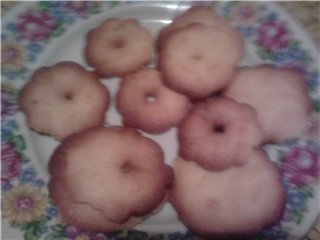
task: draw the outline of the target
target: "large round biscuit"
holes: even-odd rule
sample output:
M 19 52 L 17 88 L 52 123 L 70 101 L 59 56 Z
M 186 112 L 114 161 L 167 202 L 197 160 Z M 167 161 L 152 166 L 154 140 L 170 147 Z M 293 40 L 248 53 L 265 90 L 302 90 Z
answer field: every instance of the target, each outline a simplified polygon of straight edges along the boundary
M 34 72 L 30 81 L 23 87 L 20 97 L 20 101 L 22 108 L 26 115 L 28 125 L 36 131 L 54 136 L 60 140 L 72 134 L 93 126 L 103 125 L 106 111 L 109 105 L 109 94 L 107 88 L 99 81 L 98 77 L 95 73 L 87 71 L 78 64 L 71 62 L 61 62 L 51 67 L 43 67 Z
M 254 67 L 244 67 L 239 69 L 236 73 L 230 85 L 222 95 L 233 99 L 241 103 L 245 103 L 250 105 L 256 110 L 258 119 L 261 123 L 264 132 L 266 136 L 265 141 L 281 142 L 282 141 L 302 136 L 306 130 L 310 121 L 310 113 L 312 109 L 312 104 L 310 96 L 308 94 L 307 86 L 303 77 L 291 70 L 283 69 L 265 65 Z
M 112 127 L 108 128 L 98 127 L 73 135 L 62 142 L 52 156 L 49 167 L 51 175 L 49 186 L 50 192 L 62 215 L 70 224 L 74 224 L 83 229 L 99 231 L 112 231 L 139 223 L 141 217 L 147 216 L 159 208 L 166 196 L 166 191 L 171 185 L 173 177 L 171 168 L 164 164 L 162 151 L 158 144 L 152 140 L 143 136 L 136 130 L 124 127 Z
M 198 23 L 194 23 L 183 28 L 178 29 L 171 33 L 166 40 L 162 50 L 159 54 L 159 68 L 163 75 L 165 84 L 169 87 L 192 98 L 204 98 L 223 89 L 227 85 L 233 74 L 235 66 L 239 63 L 243 50 L 242 43 L 235 39 L 230 37 L 226 32 L 219 29 L 207 26 Z
M 285 203 L 285 188 L 282 186 L 280 173 L 276 166 L 270 162 L 265 153 L 260 150 L 254 150 L 248 159 L 248 163 L 241 167 L 234 167 L 218 172 L 206 170 L 193 162 L 178 158 L 174 164 L 175 180 L 171 194 L 170 200 L 177 211 L 182 222 L 198 235 L 209 237 L 209 239 L 216 239 L 216 237 L 232 237 L 229 239 L 239 239 L 239 236 L 256 234 L 264 228 L 273 224 L 282 215 Z

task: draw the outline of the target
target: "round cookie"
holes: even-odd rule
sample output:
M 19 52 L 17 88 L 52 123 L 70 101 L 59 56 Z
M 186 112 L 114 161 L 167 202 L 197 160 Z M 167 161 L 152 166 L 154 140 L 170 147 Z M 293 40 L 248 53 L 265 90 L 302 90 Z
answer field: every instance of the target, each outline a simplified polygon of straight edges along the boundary
M 187 26 L 193 23 L 200 23 L 204 25 L 213 27 L 218 28 L 226 32 L 230 35 L 230 38 L 238 39 L 241 42 L 243 42 L 241 35 L 237 30 L 233 28 L 229 22 L 225 19 L 219 16 L 214 12 L 212 8 L 203 6 L 193 6 L 186 11 L 179 15 L 173 19 L 172 23 L 162 29 L 159 34 L 157 42 L 158 48 L 161 51 L 163 45 L 168 35 L 176 30 Z
M 92 128 L 80 133 L 75 134 L 64 140 L 54 153 L 50 161 L 49 169 L 51 176 L 49 187 L 50 193 L 61 212 L 62 216 L 67 222 L 85 230 L 109 232 L 131 227 L 160 208 L 167 195 L 167 189 L 171 186 L 173 179 L 173 173 L 171 168 L 164 164 L 162 151 L 159 145 L 152 140 L 143 136 L 134 129 L 119 126 L 106 128 L 100 127 Z
M 210 170 L 222 170 L 234 165 L 239 166 L 243 165 L 247 163 L 248 156 L 254 147 L 258 147 L 261 143 L 264 137 L 260 124 L 256 118 L 256 114 L 252 107 L 246 104 L 240 104 L 230 99 L 221 97 L 218 97 L 196 104 L 191 111 L 180 124 L 178 134 L 180 147 L 179 152 L 182 157 L 189 160 L 193 160 L 203 167 Z
M 87 128 L 104 124 L 105 114 L 110 101 L 108 91 L 103 84 L 99 81 L 98 77 L 95 73 L 87 71 L 78 64 L 71 62 L 61 62 L 51 67 L 43 67 L 34 72 L 30 81 L 23 87 L 20 97 L 20 103 L 26 116 L 29 127 L 38 132 L 54 136 L 59 139 L 65 138 L 69 135 Z
M 291 70 L 277 68 L 265 65 L 254 67 L 244 67 L 239 69 L 232 80 L 230 85 L 222 95 L 229 97 L 239 102 L 251 105 L 257 111 L 257 117 L 261 124 L 266 136 L 265 141 L 280 142 L 289 139 L 301 136 L 306 130 L 310 120 L 310 113 L 312 109 L 312 105 L 310 97 L 308 94 L 307 87 L 302 76 Z
M 88 33 L 85 51 L 85 57 L 90 65 L 95 68 L 96 72 L 102 76 L 108 77 L 113 76 L 122 76 L 127 73 L 134 71 L 143 66 L 150 63 L 152 59 L 153 49 L 153 41 L 151 35 L 145 28 L 141 26 L 137 20 L 133 19 L 120 19 L 112 18 L 105 21 L 99 26 L 93 29 Z
M 162 50 L 159 54 L 159 61 L 158 59 L 159 68 L 162 73 L 166 85 L 171 88 L 192 98 L 203 98 L 223 89 L 228 83 L 234 72 L 234 69 L 240 60 L 243 50 L 242 42 L 230 37 L 228 33 L 217 28 L 207 26 L 197 23 L 193 23 L 186 27 L 177 29 L 169 35 L 164 43 Z
M 154 69 L 147 69 L 145 68 L 131 74 L 126 75 L 122 81 L 120 89 L 117 95 L 117 107 L 123 118 L 123 123 L 127 126 L 139 128 L 149 133 L 158 133 L 163 132 L 176 125 L 180 122 L 187 113 L 191 105 L 187 97 L 181 94 L 175 92 L 163 85 L 160 72 Z
M 158 50 L 161 50 L 162 46 L 163 43 L 169 34 L 177 29 L 185 27 L 190 24 L 193 23 L 200 23 L 206 25 L 211 25 L 219 18 L 213 11 L 213 10 L 207 7 L 201 6 L 193 6 L 186 11 L 174 18 L 172 22 L 165 27 L 160 30 L 157 41 L 158 46 Z
M 266 154 L 260 150 L 254 150 L 248 158 L 247 164 L 241 167 L 232 167 L 222 171 L 209 171 L 192 162 L 179 158 L 174 162 L 173 167 L 175 175 L 175 179 L 173 187 L 171 191 L 170 200 L 174 207 L 177 211 L 180 219 L 189 229 L 198 235 L 212 239 L 219 237 L 223 239 L 230 237 L 230 239 L 243 239 L 239 237 L 257 234 L 265 227 L 269 227 L 277 221 L 282 215 L 285 204 L 286 196 L 285 189 L 282 185 L 280 172 L 274 164 L 268 159 Z

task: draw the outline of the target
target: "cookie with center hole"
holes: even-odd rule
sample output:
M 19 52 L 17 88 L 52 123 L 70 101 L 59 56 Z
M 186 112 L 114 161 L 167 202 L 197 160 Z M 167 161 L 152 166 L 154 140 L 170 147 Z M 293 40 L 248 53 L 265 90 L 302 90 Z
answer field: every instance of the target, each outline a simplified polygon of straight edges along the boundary
M 95 70 L 98 74 L 105 77 L 122 76 L 127 73 L 134 71 L 145 65 L 149 64 L 151 62 L 153 53 L 153 41 L 151 35 L 148 30 L 141 25 L 136 19 L 122 19 L 112 18 L 105 21 L 95 28 L 90 31 L 87 35 L 85 50 L 85 57 L 87 61 Z
M 173 179 L 172 169 L 164 163 L 162 150 L 156 142 L 142 135 L 136 129 L 117 126 L 107 128 L 99 127 L 90 129 L 80 133 L 75 134 L 64 140 L 54 153 L 50 161 L 49 166 L 51 177 L 49 184 L 49 191 L 54 201 L 57 205 L 63 218 L 66 222 L 84 230 L 107 232 L 122 230 L 135 225 L 160 210 L 167 198 L 167 191 L 171 186 Z
M 189 99 L 185 96 L 174 91 L 168 88 L 163 84 L 161 73 L 155 69 L 144 68 L 133 73 L 127 74 L 121 82 L 121 86 L 117 95 L 117 107 L 123 118 L 123 123 L 127 126 L 139 128 L 149 133 L 160 133 L 178 125 L 182 120 L 189 110 L 191 106 Z
M 97 74 L 86 70 L 77 63 L 69 62 L 61 62 L 49 67 L 42 67 L 33 73 L 30 81 L 23 87 L 20 96 L 20 102 L 22 109 L 26 115 L 26 120 L 29 127 L 38 132 L 56 137 L 58 139 L 62 139 L 72 134 L 90 127 L 98 126 L 104 124 L 105 116 L 110 101 L 108 89 L 100 82 Z

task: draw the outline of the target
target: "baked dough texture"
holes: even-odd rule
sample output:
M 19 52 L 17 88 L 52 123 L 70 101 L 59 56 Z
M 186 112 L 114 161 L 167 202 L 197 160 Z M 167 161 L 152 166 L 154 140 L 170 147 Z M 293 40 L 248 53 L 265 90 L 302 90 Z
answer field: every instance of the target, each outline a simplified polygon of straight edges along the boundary
M 175 161 L 173 166 L 175 175 L 175 180 L 170 196 L 170 200 L 177 211 L 182 222 L 189 228 L 198 235 L 214 239 L 218 237 L 230 237 L 230 239 L 239 239 L 239 237 L 253 235 L 259 233 L 262 229 L 275 223 L 282 215 L 286 200 L 286 192 L 282 184 L 279 169 L 271 162 L 263 151 L 259 150 L 254 150 L 248 158 L 248 163 L 241 167 L 232 167 L 222 171 L 209 171 L 201 167 L 194 162 L 179 158 Z
M 264 132 L 266 136 L 265 142 L 281 142 L 290 139 L 300 137 L 305 133 L 310 122 L 310 113 L 312 109 L 312 102 L 308 92 L 307 86 L 303 77 L 292 70 L 281 68 L 273 67 L 269 65 L 261 65 L 254 67 L 241 67 L 236 73 L 229 86 L 223 94 L 225 96 L 233 99 L 241 103 L 245 103 L 250 105 L 256 110 L 258 119 L 261 123 Z
M 149 69 L 145 68 L 126 75 L 122 81 L 117 96 L 117 108 L 122 116 L 124 125 L 138 128 L 149 133 L 160 133 L 177 126 L 188 112 L 191 105 L 189 99 L 185 96 L 174 91 L 166 87 L 163 83 L 161 73 L 155 69 Z
M 173 170 L 163 162 L 163 153 L 159 145 L 151 139 L 144 137 L 135 129 L 114 126 L 107 128 L 100 127 L 89 129 L 83 132 L 75 134 L 64 140 L 54 153 L 49 164 L 49 169 L 51 176 L 49 184 L 50 194 L 60 210 L 62 216 L 67 222 L 85 230 L 111 232 L 132 227 L 161 207 L 173 180 Z
M 259 147 L 264 137 L 261 125 L 257 119 L 255 110 L 250 106 L 246 104 L 241 104 L 231 99 L 223 97 L 216 97 L 196 104 L 181 123 L 178 130 L 179 146 L 179 152 L 182 157 L 189 160 L 193 160 L 203 167 L 209 170 L 223 170 L 232 166 L 241 166 L 247 164 L 248 156 L 253 149 Z
M 26 120 L 29 127 L 38 132 L 53 136 L 58 139 L 62 139 L 72 134 L 90 127 L 101 126 L 104 124 L 105 116 L 110 101 L 108 89 L 100 82 L 98 77 L 95 73 L 87 71 L 77 63 L 71 62 L 60 62 L 50 67 L 42 67 L 33 73 L 31 79 L 24 87 L 20 95 L 20 102 L 22 109 L 26 115 Z
M 105 77 L 122 76 L 127 73 L 134 71 L 145 65 L 149 64 L 151 62 L 153 54 L 153 42 L 152 37 L 148 30 L 141 26 L 137 20 L 133 19 L 122 19 L 112 18 L 105 21 L 95 28 L 90 31 L 87 35 L 87 39 L 85 49 L 85 56 L 88 62 L 95 70 L 98 74 Z
M 239 39 L 233 38 L 226 31 L 216 28 L 198 23 L 193 23 L 185 27 L 178 29 L 169 34 L 163 45 L 163 47 L 159 53 L 158 67 L 162 73 L 166 85 L 176 91 L 184 94 L 193 99 L 199 99 L 207 97 L 220 91 L 226 87 L 233 75 L 234 71 L 242 56 L 243 51 L 243 47 L 242 43 Z

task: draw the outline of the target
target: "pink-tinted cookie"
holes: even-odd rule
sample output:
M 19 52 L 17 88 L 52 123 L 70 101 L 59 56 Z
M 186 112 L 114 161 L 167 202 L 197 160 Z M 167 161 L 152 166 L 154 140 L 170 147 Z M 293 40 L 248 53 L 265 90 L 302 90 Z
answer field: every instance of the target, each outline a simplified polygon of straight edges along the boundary
M 102 125 L 104 125 L 105 113 L 109 104 L 109 95 L 108 91 L 103 84 L 99 81 L 98 77 L 95 73 L 87 71 L 78 64 L 71 62 L 61 62 L 51 67 L 43 67 L 34 72 L 30 81 L 23 87 L 20 97 L 20 102 L 23 110 L 26 116 L 29 127 L 38 132 L 54 136 L 59 139 L 65 138 L 69 135 L 87 128 Z
M 168 25 L 161 30 L 159 34 L 157 42 L 158 48 L 161 51 L 163 45 L 168 35 L 176 30 L 187 26 L 193 23 L 200 23 L 204 25 L 214 27 L 224 31 L 228 33 L 231 39 L 232 38 L 238 39 L 242 43 L 242 38 L 240 33 L 235 29 L 231 25 L 227 20 L 217 15 L 212 8 L 203 6 L 193 6 L 186 11 L 174 18 L 171 24 Z
M 224 92 L 224 96 L 229 97 L 239 102 L 249 104 L 256 110 L 258 118 L 266 135 L 266 141 L 280 142 L 281 141 L 301 136 L 304 132 L 309 123 L 310 118 L 309 114 L 312 108 L 311 100 L 308 94 L 307 87 L 303 77 L 291 70 L 277 68 L 265 65 L 254 67 L 244 67 L 239 69 L 227 90 Z
M 190 8 L 186 11 L 174 18 L 170 24 L 169 24 L 165 27 L 159 32 L 158 41 L 158 49 L 161 50 L 161 47 L 163 43 L 169 34 L 177 29 L 185 27 L 190 24 L 193 23 L 200 23 L 206 25 L 213 25 L 214 22 L 219 19 L 219 18 L 211 8 L 202 6 L 195 6 Z
M 183 118 L 187 113 L 191 105 L 187 97 L 183 95 L 173 91 L 165 86 L 162 81 L 160 72 L 154 69 L 147 69 L 145 68 L 131 74 L 126 75 L 122 81 L 120 89 L 117 95 L 117 107 L 123 118 L 123 123 L 127 126 L 138 128 L 150 133 L 159 133 L 167 130 L 172 127 L 176 126 Z
M 182 222 L 196 234 L 213 239 L 217 237 L 232 237 L 229 239 L 238 239 L 243 235 L 252 235 L 258 233 L 264 228 L 271 225 L 281 217 L 284 208 L 286 196 L 284 187 L 282 186 L 280 173 L 276 166 L 271 162 L 263 151 L 259 150 L 254 150 L 248 158 L 247 164 L 241 167 L 232 167 L 222 171 L 209 171 L 190 161 L 179 158 L 175 161 L 173 166 L 175 175 L 175 180 L 171 193 L 170 200 L 177 211 Z
M 179 151 L 181 156 L 186 159 L 194 161 L 203 167 L 210 170 L 222 170 L 234 165 L 239 166 L 243 165 L 247 163 L 248 156 L 254 147 L 258 147 L 261 143 L 263 139 L 263 133 L 260 124 L 256 118 L 256 114 L 252 107 L 246 104 L 240 104 L 230 99 L 221 97 L 217 97 L 195 105 L 191 111 L 180 124 L 178 133 L 179 139 Z
M 194 23 L 186 27 L 177 29 L 168 36 L 162 49 L 159 54 L 158 66 L 163 75 L 164 80 L 166 85 L 171 88 L 192 98 L 203 98 L 219 91 L 227 85 L 233 74 L 235 67 L 241 59 L 243 50 L 242 42 L 230 37 L 228 33 L 217 28 L 207 26 L 198 23 Z
M 143 66 L 150 63 L 152 59 L 153 49 L 153 41 L 151 36 L 147 29 L 140 25 L 138 21 L 134 19 L 120 19 L 112 18 L 105 21 L 99 26 L 93 29 L 88 33 L 85 51 L 85 56 L 89 64 L 95 68 L 96 72 L 103 76 L 109 77 L 112 76 L 122 76 L 127 73 L 134 71 Z
M 51 176 L 49 184 L 50 194 L 59 208 L 62 216 L 67 222 L 85 230 L 109 232 L 131 227 L 139 222 L 145 217 L 158 210 L 167 194 L 167 189 L 171 186 L 173 178 L 172 169 L 164 164 L 163 153 L 159 145 L 151 139 L 144 137 L 134 129 L 123 127 L 112 127 L 108 128 L 98 127 L 74 135 L 64 140 L 54 153 L 50 161 L 49 169 Z

